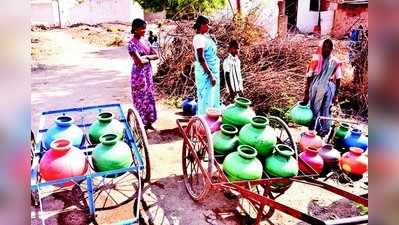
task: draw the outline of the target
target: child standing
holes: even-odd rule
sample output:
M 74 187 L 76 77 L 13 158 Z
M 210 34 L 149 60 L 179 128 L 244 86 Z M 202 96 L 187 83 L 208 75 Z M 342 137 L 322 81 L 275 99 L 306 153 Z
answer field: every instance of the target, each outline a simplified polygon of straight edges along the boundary
M 241 63 L 239 58 L 238 57 L 239 43 L 235 40 L 231 40 L 229 44 L 228 52 L 229 54 L 223 63 L 224 77 L 226 82 L 227 90 L 229 94 L 229 101 L 231 101 L 238 95 L 243 95 L 243 81 L 241 73 Z

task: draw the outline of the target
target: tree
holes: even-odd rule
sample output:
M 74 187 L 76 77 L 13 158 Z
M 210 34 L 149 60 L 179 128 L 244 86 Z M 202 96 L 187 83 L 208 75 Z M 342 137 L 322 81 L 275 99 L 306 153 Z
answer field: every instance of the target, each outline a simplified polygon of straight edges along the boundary
M 153 11 L 158 11 L 167 10 L 170 14 L 174 14 L 178 13 L 182 15 L 186 14 L 190 14 L 195 15 L 199 13 L 209 13 L 224 6 L 226 0 L 135 0 L 144 8 Z

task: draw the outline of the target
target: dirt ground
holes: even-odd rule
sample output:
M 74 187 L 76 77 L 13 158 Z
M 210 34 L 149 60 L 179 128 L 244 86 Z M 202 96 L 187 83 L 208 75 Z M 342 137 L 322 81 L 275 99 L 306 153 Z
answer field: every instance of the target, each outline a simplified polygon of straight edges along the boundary
M 33 131 L 37 130 L 41 112 L 54 109 L 75 107 L 117 102 L 130 106 L 131 102 L 129 81 L 131 61 L 124 46 L 118 47 L 107 47 L 90 44 L 77 38 L 67 30 L 32 31 L 33 53 L 31 81 L 32 127 Z M 170 224 L 193 225 L 220 224 L 249 224 L 245 217 L 239 214 L 238 199 L 229 199 L 220 192 L 211 192 L 206 200 L 201 203 L 196 203 L 191 200 L 185 189 L 182 178 L 181 159 L 181 151 L 182 141 L 177 132 L 175 120 L 179 118 L 178 109 L 169 106 L 160 98 L 157 103 L 159 118 L 155 126 L 158 131 L 149 133 L 151 169 L 152 176 L 151 185 L 146 185 L 144 194 L 145 206 L 142 210 L 142 224 L 166 225 Z M 336 195 L 323 191 L 315 187 L 309 187 L 302 184 L 296 184 L 285 194 L 279 198 L 280 202 L 323 219 L 330 219 L 360 215 L 360 210 L 353 204 Z M 70 191 L 65 191 L 47 195 L 43 206 L 46 212 L 46 224 L 90 224 L 86 212 L 72 204 Z M 108 224 L 131 217 L 133 202 L 127 204 L 112 210 L 98 212 L 96 220 L 100 224 Z M 304 224 L 297 220 L 277 211 L 270 219 L 262 224 L 279 224 L 283 225 Z M 362 194 L 367 192 L 367 187 L 360 183 L 353 187 L 337 184 L 340 187 Z M 39 208 L 31 205 L 31 218 L 32 224 L 40 224 L 37 215 Z M 296 134 L 301 131 L 297 129 Z

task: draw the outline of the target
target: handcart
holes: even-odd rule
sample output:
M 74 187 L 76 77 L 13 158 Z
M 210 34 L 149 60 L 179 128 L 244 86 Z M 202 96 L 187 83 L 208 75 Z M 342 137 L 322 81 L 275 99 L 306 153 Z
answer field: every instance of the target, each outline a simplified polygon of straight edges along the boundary
M 190 120 L 184 119 L 178 119 L 177 124 L 183 138 L 182 157 L 182 166 L 186 190 L 194 201 L 200 201 L 206 198 L 209 192 L 213 190 L 228 191 L 239 193 L 242 200 L 248 203 L 245 211 L 250 211 L 255 212 L 254 218 L 255 224 L 259 224 L 263 220 L 271 217 L 276 209 L 310 224 L 322 225 L 331 224 L 360 224 L 368 221 L 368 215 L 342 219 L 323 221 L 307 214 L 278 202 L 276 199 L 291 187 L 292 183 L 296 182 L 314 186 L 336 194 L 368 207 L 368 199 L 362 196 L 358 196 L 330 185 L 318 180 L 319 174 L 312 168 L 302 161 L 307 169 L 307 171 L 314 171 L 310 174 L 299 171 L 298 176 L 287 178 L 272 178 L 264 171 L 261 179 L 257 180 L 230 182 L 224 173 L 213 151 L 213 144 L 210 130 L 205 120 L 200 116 L 194 116 Z M 269 116 L 269 123 L 276 133 L 279 144 L 284 144 L 290 146 L 294 151 L 295 156 L 297 160 L 301 160 L 298 156 L 297 148 L 288 127 L 284 121 L 277 117 Z M 272 185 L 278 183 L 287 185 Z
M 40 207 L 40 219 L 44 225 L 43 194 L 48 192 L 53 193 L 66 188 L 58 186 L 68 183 L 73 182 L 72 193 L 78 204 L 88 210 L 91 218 L 95 221 L 96 211 L 112 209 L 134 200 L 135 200 L 133 218 L 117 223 L 120 224 L 134 224 L 138 223 L 139 213 L 139 204 L 142 194 L 143 183 L 150 181 L 150 164 L 148 152 L 148 145 L 147 138 L 142 121 L 137 111 L 133 108 L 124 109 L 120 103 L 108 104 L 84 107 L 72 108 L 49 111 L 41 113 L 39 127 L 35 136 L 32 131 L 31 136 L 32 147 L 31 152 L 31 189 L 33 201 Z M 84 139 L 79 148 L 84 152 L 89 163 L 90 167 L 87 175 L 71 177 L 63 179 L 48 181 L 43 180 L 40 176 L 39 165 L 41 158 L 45 151 L 43 143 L 43 136 L 56 117 L 66 115 L 72 117 L 77 125 L 83 130 L 84 135 Z M 88 129 L 95 120 L 98 113 L 107 111 L 113 113 L 118 120 L 124 124 L 124 136 L 123 140 L 129 145 L 133 159 L 133 163 L 127 168 L 103 172 L 95 172 L 91 163 L 91 154 L 94 149 L 95 145 L 91 143 L 88 137 Z

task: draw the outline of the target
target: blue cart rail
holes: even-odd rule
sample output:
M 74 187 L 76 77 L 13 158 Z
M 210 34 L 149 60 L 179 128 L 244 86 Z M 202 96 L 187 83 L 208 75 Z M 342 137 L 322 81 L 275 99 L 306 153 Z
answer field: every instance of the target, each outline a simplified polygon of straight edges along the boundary
M 62 109 L 43 112 L 40 118 L 38 131 L 33 135 L 34 145 L 32 152 L 31 179 L 31 187 L 32 195 L 40 207 L 40 214 L 44 213 L 43 209 L 42 198 L 44 192 L 51 192 L 66 188 L 58 188 L 54 186 L 73 182 L 72 190 L 78 200 L 79 204 L 82 208 L 88 208 L 91 217 L 95 219 L 96 211 L 103 210 L 112 209 L 129 202 L 133 200 L 137 201 L 133 214 L 133 218 L 125 221 L 121 221 L 117 224 L 134 224 L 138 221 L 139 207 L 142 191 L 143 183 L 149 180 L 150 173 L 150 169 L 147 138 L 140 118 L 136 110 L 131 108 L 125 110 L 120 103 Z M 83 176 L 68 177 L 68 178 L 49 181 L 45 181 L 40 177 L 39 168 L 39 163 L 42 156 L 46 150 L 43 143 L 44 134 L 58 116 L 71 116 L 74 120 L 76 125 L 82 128 L 85 136 L 79 148 L 84 152 L 88 161 L 91 162 L 91 154 L 95 146 L 90 141 L 88 137 L 88 128 L 96 119 L 96 115 L 102 112 L 112 112 L 118 120 L 124 124 L 124 140 L 130 147 L 133 159 L 133 163 L 128 168 L 102 172 L 96 172 L 90 163 L 90 168 L 87 174 Z M 45 220 L 41 218 L 43 225 Z

